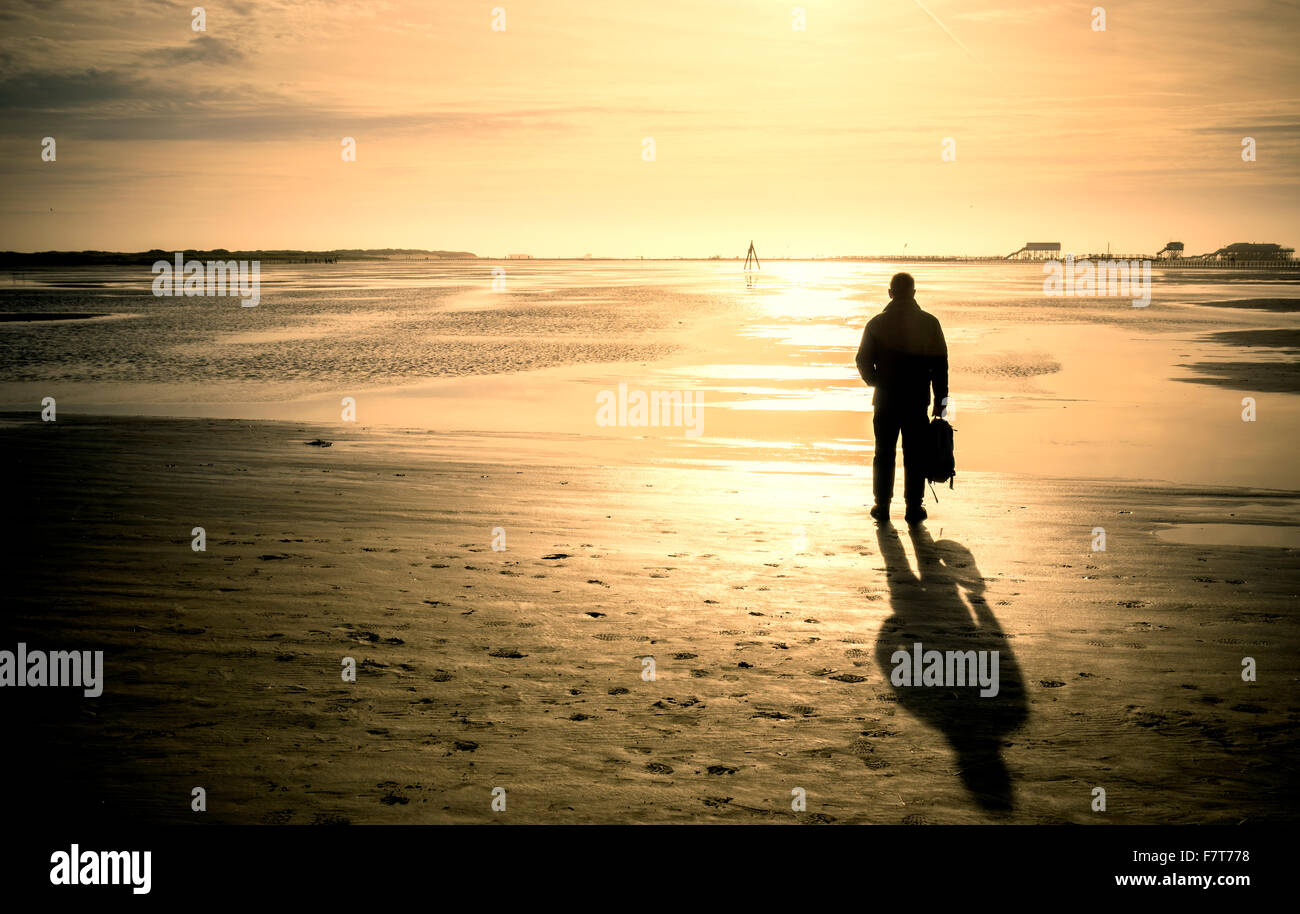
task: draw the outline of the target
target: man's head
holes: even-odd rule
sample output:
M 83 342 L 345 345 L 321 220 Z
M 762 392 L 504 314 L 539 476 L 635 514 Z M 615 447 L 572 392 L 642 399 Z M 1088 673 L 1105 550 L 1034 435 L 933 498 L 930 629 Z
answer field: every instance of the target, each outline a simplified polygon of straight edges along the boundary
M 909 273 L 899 272 L 892 277 L 889 288 L 889 295 L 891 299 L 902 300 L 909 300 L 914 298 L 915 284 L 913 277 Z

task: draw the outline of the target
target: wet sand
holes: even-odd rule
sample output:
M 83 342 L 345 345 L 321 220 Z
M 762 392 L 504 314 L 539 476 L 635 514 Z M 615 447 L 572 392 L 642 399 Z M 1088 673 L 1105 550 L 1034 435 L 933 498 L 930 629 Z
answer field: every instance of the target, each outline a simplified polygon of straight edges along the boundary
M 24 313 L 0 312 L 0 322 L 8 323 L 13 322 L 61 321 L 80 320 L 106 317 L 110 315 L 104 313 L 76 312 L 30 312 Z
M 1179 524 L 1294 524 L 1299 493 L 962 472 L 916 538 L 904 527 L 877 529 L 866 516 L 869 473 L 850 464 L 791 467 L 739 460 L 673 465 L 594 437 L 463 436 L 270 422 L 95 418 L 60 413 L 57 424 L 12 415 L 0 428 L 14 490 L 7 517 L 5 645 L 105 650 L 107 684 L 99 700 L 47 689 L 0 692 L 20 775 L 6 781 L 5 808 L 146 822 L 330 823 L 507 822 L 1230 823 L 1291 820 L 1296 804 L 1300 655 L 1294 610 L 1300 575 L 1294 549 L 1164 542 L 1155 532 Z M 994 699 L 893 688 L 888 653 L 913 643 L 1001 651 L 1002 689 Z M 207 790 L 208 812 L 190 811 L 193 787 Z M 191 551 L 192 527 L 206 527 L 207 552 Z M 1258 682 L 1241 681 L 1245 656 L 1257 660 Z M 359 665 L 355 684 L 339 675 L 345 657 Z M 506 811 L 491 811 L 494 787 L 506 789 Z M 1106 552 L 1090 549 L 1097 526 L 1107 531 Z M 1092 811 L 1094 788 L 1106 790 L 1106 812 Z M 806 791 L 806 811 L 791 810 L 794 789 Z M 644 657 L 654 657 L 656 679 L 643 679 Z M 496 527 L 505 529 L 505 551 L 492 550 Z
M 1200 305 L 1223 308 L 1270 311 L 1292 313 L 1300 309 L 1300 299 L 1294 298 L 1260 298 L 1258 299 L 1246 299 L 1200 302 Z

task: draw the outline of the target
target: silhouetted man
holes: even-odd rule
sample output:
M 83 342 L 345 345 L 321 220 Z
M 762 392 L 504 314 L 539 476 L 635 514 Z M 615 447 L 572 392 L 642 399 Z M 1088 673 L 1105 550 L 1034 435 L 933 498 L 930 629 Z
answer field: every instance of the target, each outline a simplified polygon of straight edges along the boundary
M 925 481 L 926 439 L 928 432 L 927 410 L 933 385 L 935 416 L 943 414 L 948 396 L 948 371 L 946 343 L 938 319 L 921 309 L 914 298 L 915 286 L 912 275 L 900 272 L 892 278 L 889 289 L 890 303 L 867 323 L 855 362 L 864 381 L 873 388 L 875 451 L 873 463 L 874 504 L 870 516 L 886 523 L 894 486 L 896 445 L 901 432 L 904 460 L 905 520 L 910 524 L 920 523 L 928 516 L 922 505 Z

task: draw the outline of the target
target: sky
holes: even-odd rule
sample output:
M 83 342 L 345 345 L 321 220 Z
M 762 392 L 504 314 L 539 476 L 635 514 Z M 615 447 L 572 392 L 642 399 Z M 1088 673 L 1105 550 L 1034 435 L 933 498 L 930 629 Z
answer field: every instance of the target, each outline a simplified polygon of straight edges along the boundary
M 204 31 L 194 31 L 196 0 L 0 0 L 0 250 L 50 250 L 426 248 L 470 251 L 483 256 L 743 256 L 751 238 L 761 256 L 1008 253 L 1028 241 L 1060 241 L 1068 252 L 1152 253 L 1172 239 L 1198 254 L 1239 240 L 1297 244 L 1300 206 L 1300 5 L 1295 0 L 1026 2 L 947 0 L 608 0 L 423 1 L 255 0 L 204 3 Z M 355 139 L 356 161 L 343 161 L 343 137 Z M 1255 162 L 1242 161 L 1244 137 L 1255 140 Z M 1105 3 L 1105 30 L 1094 29 L 1098 3 Z M 54 138 L 54 161 L 44 161 L 45 137 Z

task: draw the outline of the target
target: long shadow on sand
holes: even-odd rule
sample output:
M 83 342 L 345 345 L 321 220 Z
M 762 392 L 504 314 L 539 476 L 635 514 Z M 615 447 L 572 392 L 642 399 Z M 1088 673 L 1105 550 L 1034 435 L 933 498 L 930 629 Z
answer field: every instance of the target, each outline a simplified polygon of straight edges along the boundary
M 913 573 L 898 533 L 892 525 L 878 526 L 878 541 L 886 565 L 893 615 L 883 624 L 876 645 L 876 660 L 888 681 L 895 670 L 895 651 L 912 654 L 918 642 L 924 651 L 998 651 L 998 689 L 996 695 L 981 696 L 979 685 L 893 685 L 900 707 L 942 732 L 957 754 L 957 763 L 963 783 L 985 810 L 1008 813 L 1014 806 L 1013 782 L 999 751 L 1004 738 L 1023 724 L 1028 714 L 1023 680 L 1015 656 L 996 619 L 985 603 L 983 578 L 970 551 L 953 540 L 934 541 L 924 527 L 912 527 L 909 532 L 918 560 L 918 571 Z

